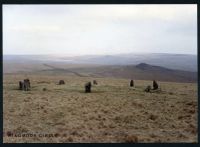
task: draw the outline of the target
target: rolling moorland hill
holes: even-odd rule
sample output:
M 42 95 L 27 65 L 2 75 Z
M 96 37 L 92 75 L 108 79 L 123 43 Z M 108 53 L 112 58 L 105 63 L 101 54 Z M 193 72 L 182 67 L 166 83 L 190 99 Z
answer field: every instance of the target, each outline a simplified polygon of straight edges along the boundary
M 120 65 L 116 65 L 104 66 L 94 67 L 74 68 L 68 68 L 68 69 L 53 67 L 55 66 L 44 65 L 47 66 L 51 69 L 40 70 L 35 73 L 50 73 L 59 74 L 63 73 L 68 74 L 73 74 L 84 77 L 84 76 L 97 77 L 105 77 L 124 78 L 128 79 L 147 80 L 151 80 L 153 79 L 161 81 L 182 82 L 197 82 L 197 73 L 195 72 L 184 71 L 178 70 L 174 70 L 158 66 L 155 66 L 144 63 L 141 63 L 137 65 L 125 65 L 127 66 Z
M 60 55 L 4 55 L 2 60 L 6 63 L 21 63 L 19 64 L 28 63 L 51 63 L 49 62 L 58 63 L 64 63 L 70 65 L 70 64 L 77 65 L 95 65 L 136 65 L 140 63 L 147 63 L 147 64 L 159 66 L 171 69 L 179 70 L 192 71 L 196 72 L 197 70 L 197 55 L 185 54 L 179 54 L 159 53 L 132 53 L 128 54 L 124 54 L 106 55 L 82 55 L 78 56 Z
M 127 60 L 123 60 L 126 65 L 116 59 L 115 60 L 111 57 L 106 58 L 103 60 L 103 56 L 99 56 L 97 57 L 102 59 L 98 60 L 96 56 L 69 57 L 67 62 L 65 56 L 64 60 L 63 57 L 42 55 L 23 55 L 25 56 L 19 55 L 5 55 L 3 62 L 3 73 L 19 73 L 28 74 L 32 73 L 60 75 L 76 75 L 82 77 L 107 77 L 122 78 L 140 80 L 153 80 L 153 79 L 161 81 L 180 82 L 197 82 L 197 74 L 196 70 L 189 70 L 189 68 L 185 68 L 185 70 L 180 70 L 181 66 L 185 67 L 184 66 L 194 63 L 195 59 L 193 61 L 189 54 L 188 56 L 185 55 L 186 59 L 187 60 L 183 62 L 183 56 L 184 55 L 177 56 L 177 64 L 180 68 L 174 69 L 174 67 L 170 66 L 171 68 L 166 67 L 164 63 L 163 66 L 159 66 L 156 64 L 149 64 L 149 62 L 143 62 L 136 64 L 131 64 L 126 62 L 130 59 L 128 55 L 126 57 Z M 167 55 L 163 55 L 158 56 L 156 53 L 156 57 L 152 55 L 147 60 L 154 59 L 155 62 L 157 57 L 159 59 L 156 61 L 161 61 L 161 56 L 163 56 L 164 61 Z M 103 64 L 98 64 L 98 61 L 108 61 L 112 58 L 112 62 L 107 62 Z M 142 57 L 138 57 L 136 58 L 132 58 L 133 61 L 140 58 Z M 113 64 L 114 61 L 120 64 Z M 80 62 L 87 58 L 88 59 L 83 62 Z M 186 64 L 185 63 L 186 61 L 190 61 L 191 61 Z M 182 65 L 179 62 L 182 61 Z M 125 57 L 125 55 L 122 56 Z
M 182 70 L 191 71 L 197 71 L 197 57 L 196 55 L 184 54 L 177 54 L 157 53 L 148 53 L 144 54 L 140 53 L 135 54 L 131 53 L 130 54 L 126 54 L 106 55 L 102 55 L 84 56 L 80 56 L 68 58 L 64 57 L 60 59 L 64 59 L 69 62 L 78 63 L 89 63 L 105 65 L 135 65 L 141 63 L 145 63 L 160 66 L 172 69 Z

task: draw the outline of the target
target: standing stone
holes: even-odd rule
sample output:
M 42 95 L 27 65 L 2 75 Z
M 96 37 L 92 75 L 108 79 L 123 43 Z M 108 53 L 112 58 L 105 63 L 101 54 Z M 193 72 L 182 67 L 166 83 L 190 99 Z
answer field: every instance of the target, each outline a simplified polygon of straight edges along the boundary
M 154 90 L 158 89 L 158 85 L 156 81 L 154 79 L 153 82 L 153 90 Z
M 152 86 L 148 85 L 145 90 L 145 92 L 150 92 L 151 88 L 151 87 Z
M 91 82 L 89 82 L 85 84 L 85 93 L 90 93 L 91 91 Z
M 130 87 L 134 87 L 134 81 L 132 79 L 130 82 Z

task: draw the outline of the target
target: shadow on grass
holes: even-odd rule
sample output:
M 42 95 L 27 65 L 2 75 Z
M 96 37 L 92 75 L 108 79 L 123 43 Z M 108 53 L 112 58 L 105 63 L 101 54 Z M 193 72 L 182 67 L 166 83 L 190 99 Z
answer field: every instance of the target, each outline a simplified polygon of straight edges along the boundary
M 72 92 L 76 92 L 80 93 L 91 94 L 89 93 L 85 93 L 85 90 L 84 89 L 80 90 L 82 89 L 68 89 L 64 91 Z M 99 90 L 91 90 L 91 93 L 105 93 L 107 91 Z
M 39 90 L 35 88 L 37 88 L 37 86 L 33 86 L 29 89 L 31 90 L 26 91 L 24 90 L 20 90 L 19 87 L 16 86 L 16 87 L 5 88 L 8 90 L 19 91 L 31 92 L 29 91 L 37 91 Z
M 8 89 L 10 90 L 21 91 L 18 87 L 12 87 L 10 88 Z
M 25 90 L 20 90 L 19 87 L 12 87 L 8 89 L 7 87 L 8 90 L 20 91 L 24 91 Z M 30 91 L 32 90 L 27 90 Z

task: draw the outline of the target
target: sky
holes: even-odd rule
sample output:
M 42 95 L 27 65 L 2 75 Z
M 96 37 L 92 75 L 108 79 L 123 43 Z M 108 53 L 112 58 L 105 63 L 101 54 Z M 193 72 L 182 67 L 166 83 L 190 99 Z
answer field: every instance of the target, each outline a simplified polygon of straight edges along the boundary
M 45 54 L 80 55 L 118 54 L 129 53 L 165 53 L 188 54 L 197 54 L 197 4 L 165 5 L 137 5 L 131 4 L 133 5 L 3 5 L 3 54 Z

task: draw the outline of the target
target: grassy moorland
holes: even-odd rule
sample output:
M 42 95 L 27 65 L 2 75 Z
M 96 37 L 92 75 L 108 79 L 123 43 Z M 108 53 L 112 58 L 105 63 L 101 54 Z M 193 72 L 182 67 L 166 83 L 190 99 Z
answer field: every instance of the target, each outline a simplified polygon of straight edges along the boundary
M 161 91 L 150 93 L 143 92 L 145 87 L 152 84 L 152 81 L 148 81 L 136 80 L 134 88 L 129 87 L 129 80 L 117 78 L 96 78 L 98 85 L 92 85 L 92 93 L 84 93 L 84 85 L 87 81 L 91 81 L 95 78 L 72 76 L 45 75 L 35 74 L 26 76 L 23 74 L 4 74 L 3 81 L 3 130 L 4 132 L 3 143 L 22 143 L 26 142 L 31 143 L 53 143 L 82 142 L 145 142 L 197 142 L 197 83 L 158 82 L 161 87 Z M 18 82 L 27 77 L 31 80 L 31 91 L 22 91 L 18 90 Z M 57 85 L 58 81 L 62 79 L 65 80 L 66 85 Z M 36 134 L 33 137 L 27 136 L 20 137 L 20 134 Z M 46 88 L 45 92 L 42 88 Z

